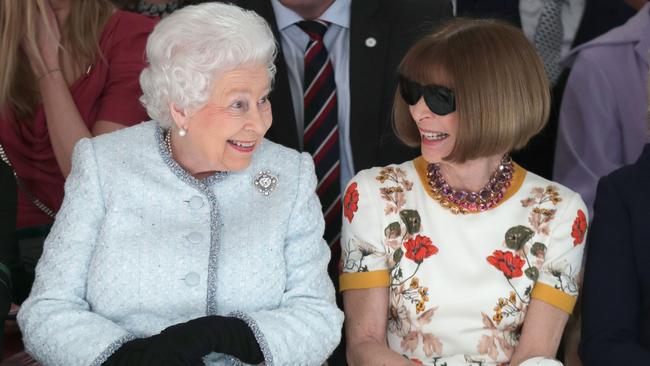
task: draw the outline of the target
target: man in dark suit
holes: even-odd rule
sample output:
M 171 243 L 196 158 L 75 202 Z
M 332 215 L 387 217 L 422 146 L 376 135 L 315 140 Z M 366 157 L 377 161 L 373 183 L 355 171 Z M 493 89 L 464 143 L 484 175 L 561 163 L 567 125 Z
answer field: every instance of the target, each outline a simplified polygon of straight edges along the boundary
M 554 84 L 552 90 L 552 109 L 548 124 L 540 134 L 533 138 L 527 147 L 513 155 L 514 159 L 525 168 L 548 179 L 551 179 L 560 104 L 570 69 L 565 69 Z M 580 2 L 583 7 L 582 16 L 575 17 L 579 22 L 571 43 L 571 49 L 592 39 L 622 24 L 635 14 L 635 10 L 622 0 L 583 0 L 579 1 L 569 0 L 569 8 Z M 526 29 L 526 22 L 530 20 L 522 16 L 519 0 L 456 0 L 456 16 L 481 17 L 492 17 L 506 20 L 519 27 Z M 544 1 L 537 0 L 540 5 Z

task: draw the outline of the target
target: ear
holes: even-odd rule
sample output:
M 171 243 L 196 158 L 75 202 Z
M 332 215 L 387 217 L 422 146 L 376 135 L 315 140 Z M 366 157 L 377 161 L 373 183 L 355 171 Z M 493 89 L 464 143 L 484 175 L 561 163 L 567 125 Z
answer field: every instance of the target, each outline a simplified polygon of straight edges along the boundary
M 187 129 L 189 122 L 189 115 L 185 109 L 178 106 L 174 103 L 170 101 L 169 106 L 170 113 L 178 129 Z

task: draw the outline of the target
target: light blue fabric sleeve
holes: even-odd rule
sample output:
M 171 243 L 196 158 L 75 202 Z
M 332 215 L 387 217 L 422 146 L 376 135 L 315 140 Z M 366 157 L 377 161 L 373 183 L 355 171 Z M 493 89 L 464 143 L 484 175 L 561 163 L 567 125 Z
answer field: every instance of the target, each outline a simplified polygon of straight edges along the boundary
M 321 365 L 339 343 L 343 318 L 343 314 L 336 306 L 334 289 L 326 269 L 330 258 L 330 250 L 323 239 L 324 223 L 319 200 L 315 192 L 316 180 L 312 158 L 308 154 L 302 153 L 300 163 L 299 185 L 290 217 L 284 250 L 287 273 L 286 288 L 280 305 L 277 309 L 259 311 L 247 314 L 241 313 L 232 314 L 247 322 L 254 332 L 264 354 L 266 365 Z
M 82 138 L 76 145 L 72 159 L 72 170 L 65 184 L 65 197 L 50 234 L 45 241 L 43 254 L 36 268 L 36 277 L 30 296 L 23 304 L 18 315 L 18 319 L 26 349 L 36 360 L 45 365 L 100 365 L 119 347 L 133 336 L 112 321 L 93 312 L 85 299 L 87 275 L 100 225 L 105 211 L 98 174 L 98 169 L 91 140 Z

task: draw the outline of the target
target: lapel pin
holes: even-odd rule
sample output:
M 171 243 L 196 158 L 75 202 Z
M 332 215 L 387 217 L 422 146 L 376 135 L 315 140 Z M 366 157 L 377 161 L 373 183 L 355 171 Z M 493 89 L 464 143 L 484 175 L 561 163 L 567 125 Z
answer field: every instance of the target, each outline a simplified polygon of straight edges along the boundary
M 365 39 L 365 43 L 366 47 L 372 48 L 376 46 L 377 42 L 377 40 L 373 37 L 369 37 Z

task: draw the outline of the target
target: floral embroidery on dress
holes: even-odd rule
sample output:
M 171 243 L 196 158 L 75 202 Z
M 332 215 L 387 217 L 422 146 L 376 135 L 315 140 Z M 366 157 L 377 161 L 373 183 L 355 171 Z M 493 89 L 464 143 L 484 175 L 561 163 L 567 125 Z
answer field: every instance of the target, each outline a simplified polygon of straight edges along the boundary
M 587 228 L 586 215 L 582 210 L 578 209 L 577 214 L 572 226 L 572 230 L 571 235 L 574 239 L 573 244 L 576 245 L 582 244 Z
M 357 183 L 353 181 L 348 187 L 345 193 L 343 205 L 344 215 L 348 220 L 351 223 L 354 217 L 354 214 L 358 209 L 359 194 L 357 190 Z
M 405 192 L 412 190 L 413 184 L 402 169 L 394 167 L 387 167 L 380 170 L 379 175 L 375 178 L 383 185 L 379 189 L 380 196 L 386 203 L 384 211 L 385 215 L 397 215 L 399 219 L 389 224 L 384 230 L 384 245 L 390 271 L 390 300 L 388 326 L 389 332 L 402 338 L 400 345 L 403 351 L 413 353 L 420 345 L 427 358 L 442 354 L 443 345 L 434 334 L 422 331 L 424 327 L 429 324 L 437 308 L 429 305 L 429 290 L 416 275 L 422 263 L 438 253 L 439 249 L 428 236 L 420 234 L 422 228 L 420 214 L 415 210 L 405 208 L 406 202 Z M 412 273 L 404 273 L 400 263 L 404 260 L 412 261 L 416 266 Z M 415 308 L 416 320 L 412 321 L 411 308 L 407 307 L 408 302 Z
M 413 183 L 406 179 L 406 173 L 400 168 L 390 167 L 386 167 L 381 170 L 376 178 L 382 185 L 387 181 L 393 182 L 397 184 L 396 186 L 380 188 L 381 197 L 388 202 L 385 209 L 385 214 L 387 215 L 391 213 L 398 213 L 405 204 L 405 198 L 404 191 L 409 191 L 413 188 Z
M 543 208 L 542 205 L 547 202 L 551 202 L 555 206 L 562 201 L 556 186 L 550 185 L 545 188 L 537 187 L 533 188 L 531 192 L 532 196 L 521 201 L 523 207 L 534 207 L 529 217 L 529 222 L 536 233 L 545 235 L 549 235 L 549 224 L 554 218 L 556 210 L 552 209 Z
M 405 256 L 410 259 L 419 264 L 420 264 L 427 258 L 437 253 L 438 249 L 432 242 L 430 238 L 422 235 L 417 235 L 414 239 L 410 239 L 403 244 L 406 250 Z
M 477 347 L 478 353 L 495 361 L 501 352 L 505 357 L 510 358 L 518 342 L 533 286 L 537 281 L 544 264 L 547 248 L 544 243 L 534 240 L 536 235 L 542 237 L 548 237 L 550 233 L 550 224 L 555 219 L 556 207 L 562 200 L 556 186 L 549 184 L 546 188 L 536 187 L 531 190 L 531 196 L 520 201 L 524 208 L 531 208 L 528 220 L 530 227 L 522 225 L 514 226 L 507 230 L 504 236 L 504 244 L 509 250 L 496 250 L 486 258 L 489 263 L 503 274 L 512 289 L 508 297 L 498 298 L 492 317 L 484 312 L 481 312 L 484 326 L 491 333 L 482 335 Z M 530 283 L 521 294 L 511 280 L 525 276 Z M 560 278 L 554 275 L 562 276 L 567 273 L 545 268 L 549 272 L 558 279 L 559 287 L 569 282 L 567 278 Z M 507 319 L 508 323 L 501 323 Z
M 557 279 L 557 281 L 554 287 L 555 288 L 564 292 L 570 295 L 577 296 L 579 288 L 578 282 L 579 274 L 577 270 L 566 261 L 564 260 L 545 267 L 545 271 Z
M 523 273 L 522 268 L 525 263 L 525 260 L 509 251 L 505 252 L 500 250 L 495 250 L 492 256 L 487 257 L 487 261 L 494 266 L 503 273 L 508 280 L 514 278 L 520 277 Z
M 532 285 L 527 286 L 523 295 L 519 293 L 516 287 L 512 284 L 511 279 L 522 277 L 524 273 L 523 267 L 528 261 L 510 251 L 495 250 L 491 256 L 487 257 L 487 261 L 497 269 L 502 272 L 512 290 L 507 298 L 499 298 L 494 309 L 494 314 L 491 319 L 486 313 L 482 312 L 484 328 L 490 331 L 490 335 L 482 335 L 477 348 L 479 354 L 487 355 L 491 360 L 496 360 L 500 351 L 505 357 L 510 358 L 518 342 L 527 306 L 530 301 L 530 293 L 532 289 Z M 535 280 L 538 273 L 537 268 L 530 265 L 525 273 L 529 280 Z M 504 319 L 509 319 L 509 323 L 504 327 L 498 327 Z M 532 268 L 535 272 L 530 273 Z
M 385 257 L 387 252 L 379 250 L 369 243 L 356 239 L 350 239 L 343 250 L 343 254 L 341 257 L 340 267 L 343 272 L 368 272 L 369 270 L 366 264 L 364 264 L 365 257 Z M 353 243 L 356 248 L 351 247 Z

